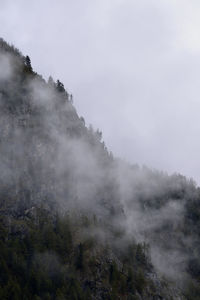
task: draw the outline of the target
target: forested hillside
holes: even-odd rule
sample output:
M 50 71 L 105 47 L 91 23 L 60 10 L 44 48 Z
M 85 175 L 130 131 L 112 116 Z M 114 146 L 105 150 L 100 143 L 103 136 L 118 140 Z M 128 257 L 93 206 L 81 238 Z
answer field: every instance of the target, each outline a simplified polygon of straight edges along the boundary
M 91 126 L 87 127 L 83 118 L 78 115 L 73 103 L 73 97 L 59 80 L 54 81 L 51 76 L 47 82 L 33 70 L 30 58 L 24 55 L 1 39 L 0 44 L 0 229 L 0 299 L 7 299 L 135 299 L 200 299 L 200 190 L 194 182 L 179 174 L 171 175 L 144 167 L 129 164 L 113 156 L 106 147 L 100 129 L 94 130 Z

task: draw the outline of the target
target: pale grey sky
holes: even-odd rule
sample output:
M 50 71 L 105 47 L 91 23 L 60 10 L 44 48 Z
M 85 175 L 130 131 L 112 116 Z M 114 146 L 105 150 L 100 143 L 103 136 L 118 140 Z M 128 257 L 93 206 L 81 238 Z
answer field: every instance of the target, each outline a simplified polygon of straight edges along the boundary
M 179 172 L 200 182 L 200 31 L 200 1 L 196 0 L 64 0 L 36 0 L 32 1 L 22 0 L 0 0 L 0 36 L 31 57 L 33 68 L 46 78 L 50 75 L 61 80 L 69 91 L 73 93 L 75 105 L 78 111 L 86 120 L 87 124 L 92 123 L 95 128 L 101 129 L 108 148 L 115 154 L 133 163 L 145 164 L 152 167 L 170 172 Z

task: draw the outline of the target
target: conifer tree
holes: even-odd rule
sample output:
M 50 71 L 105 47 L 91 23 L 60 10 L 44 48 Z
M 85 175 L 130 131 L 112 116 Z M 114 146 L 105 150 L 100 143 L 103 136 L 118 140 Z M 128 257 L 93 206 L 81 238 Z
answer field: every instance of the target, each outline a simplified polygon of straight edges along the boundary
M 56 88 L 56 84 L 53 79 L 52 76 L 49 76 L 48 81 L 48 85 L 52 88 Z
M 25 63 L 29 71 L 32 72 L 33 70 L 32 71 L 31 61 L 29 56 L 26 56 L 25 59 Z
M 56 85 L 57 90 L 60 92 L 65 92 L 64 84 L 59 80 L 57 80 Z

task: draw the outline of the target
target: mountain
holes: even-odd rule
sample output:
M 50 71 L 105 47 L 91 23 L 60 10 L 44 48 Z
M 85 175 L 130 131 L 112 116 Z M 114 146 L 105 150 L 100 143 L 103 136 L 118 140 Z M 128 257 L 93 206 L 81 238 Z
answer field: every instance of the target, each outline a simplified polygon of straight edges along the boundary
M 200 190 L 194 182 L 179 174 L 172 175 L 147 168 L 129 164 L 113 156 L 106 147 L 100 130 L 94 130 L 92 126 L 87 127 L 83 117 L 79 116 L 73 104 L 73 96 L 69 94 L 62 83 L 51 78 L 47 82 L 33 70 L 29 56 L 24 56 L 13 46 L 0 39 L 0 229 L 0 299 L 121 299 L 200 299 Z

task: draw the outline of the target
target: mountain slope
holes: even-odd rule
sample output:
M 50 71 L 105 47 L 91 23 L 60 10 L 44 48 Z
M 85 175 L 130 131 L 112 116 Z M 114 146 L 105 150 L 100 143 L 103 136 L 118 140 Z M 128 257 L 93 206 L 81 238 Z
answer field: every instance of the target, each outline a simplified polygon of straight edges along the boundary
M 200 299 L 199 284 L 200 274 L 199 259 L 200 249 L 199 245 L 200 193 L 194 182 L 180 175 L 169 176 L 164 173 L 128 164 L 115 158 L 106 148 L 100 130 L 94 131 L 92 127 L 87 128 L 83 118 L 79 117 L 72 102 L 72 98 L 59 80 L 55 83 L 51 77 L 47 82 L 32 69 L 30 58 L 24 56 L 16 49 L 0 39 L 0 164 L 1 168 L 0 181 L 0 234 L 1 240 L 0 261 L 1 265 L 0 286 L 1 299 Z

